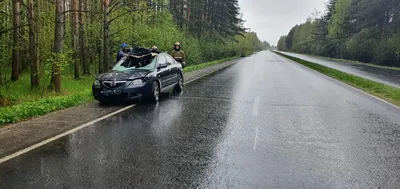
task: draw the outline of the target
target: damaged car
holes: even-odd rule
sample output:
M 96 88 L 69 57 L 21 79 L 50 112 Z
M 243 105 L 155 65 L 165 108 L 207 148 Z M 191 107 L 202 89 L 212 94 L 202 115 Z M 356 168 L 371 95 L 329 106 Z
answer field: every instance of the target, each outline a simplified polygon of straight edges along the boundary
M 156 56 L 154 56 L 148 51 L 142 49 L 123 58 L 115 64 L 109 72 L 98 75 L 93 84 L 92 89 L 94 98 L 103 104 L 107 104 L 118 101 L 145 100 L 158 103 L 161 93 L 172 91 L 181 92 L 183 88 L 184 81 L 182 65 L 174 60 L 168 53 L 161 53 Z

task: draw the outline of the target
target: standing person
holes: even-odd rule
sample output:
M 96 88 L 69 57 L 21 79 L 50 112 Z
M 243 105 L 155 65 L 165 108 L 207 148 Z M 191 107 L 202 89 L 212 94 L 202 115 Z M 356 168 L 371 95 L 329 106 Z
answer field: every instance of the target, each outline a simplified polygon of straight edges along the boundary
M 178 42 L 176 42 L 174 46 L 174 48 L 171 54 L 174 59 L 182 64 L 183 67 L 185 67 L 185 54 L 183 50 L 181 50 L 181 44 Z
M 122 58 L 128 54 L 130 50 L 129 45 L 125 43 L 124 43 L 119 47 L 121 48 L 117 55 L 116 62 L 117 62 Z
M 159 51 L 157 46 L 153 46 L 151 49 L 151 51 L 150 51 L 153 57 L 157 56 L 160 52 L 161 51 Z

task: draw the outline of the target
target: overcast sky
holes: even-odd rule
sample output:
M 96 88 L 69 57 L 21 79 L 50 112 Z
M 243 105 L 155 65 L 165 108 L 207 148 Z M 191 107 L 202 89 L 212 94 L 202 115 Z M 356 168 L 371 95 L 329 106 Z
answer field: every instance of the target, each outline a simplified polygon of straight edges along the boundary
M 306 18 L 310 15 L 317 10 L 322 12 L 325 8 L 325 2 L 328 0 L 239 0 L 240 8 L 244 15 L 244 20 L 246 20 L 245 27 L 250 28 L 257 33 L 258 37 L 262 40 L 266 40 L 272 45 L 276 45 L 278 40 L 280 36 L 287 34 L 294 25 L 299 24 L 305 22 Z

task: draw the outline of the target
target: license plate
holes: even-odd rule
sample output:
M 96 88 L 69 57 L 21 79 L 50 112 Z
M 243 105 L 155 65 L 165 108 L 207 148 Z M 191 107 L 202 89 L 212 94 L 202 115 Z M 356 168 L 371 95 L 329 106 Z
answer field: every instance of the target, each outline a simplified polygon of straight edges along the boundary
M 122 92 L 121 90 L 106 90 L 108 91 L 103 91 L 103 94 L 106 96 L 120 95 Z

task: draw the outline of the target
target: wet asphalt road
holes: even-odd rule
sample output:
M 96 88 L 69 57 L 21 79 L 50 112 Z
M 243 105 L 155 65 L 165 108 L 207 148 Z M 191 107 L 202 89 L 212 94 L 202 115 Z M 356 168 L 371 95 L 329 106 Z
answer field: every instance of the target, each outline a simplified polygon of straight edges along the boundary
M 301 54 L 285 52 L 280 52 L 294 57 L 296 57 L 308 61 L 320 64 L 329 67 L 348 73 L 361 77 L 395 87 L 400 88 L 400 70 L 387 69 L 387 68 L 372 67 L 367 65 L 347 63 L 343 62 L 329 60 L 325 58 Z
M 0 188 L 241 188 L 400 188 L 400 110 L 344 85 L 320 75 L 271 52 L 261 52 L 224 70 L 186 85 L 184 93 L 175 97 L 166 97 L 157 105 L 141 105 L 89 127 L 0 165 Z

